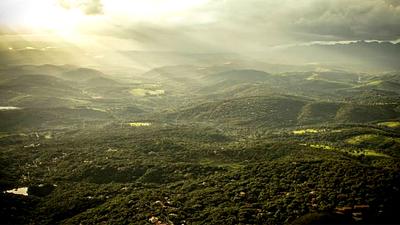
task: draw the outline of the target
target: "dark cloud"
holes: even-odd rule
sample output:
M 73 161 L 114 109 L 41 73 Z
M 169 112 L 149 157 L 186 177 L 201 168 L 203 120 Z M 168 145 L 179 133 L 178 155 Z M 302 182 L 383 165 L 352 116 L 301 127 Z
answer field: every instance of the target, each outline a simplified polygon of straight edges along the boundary
M 370 1 L 360 0 L 353 0 L 349 1 L 339 0 L 325 0 L 327 1 L 317 0 L 314 4 L 300 10 L 294 10 L 292 16 L 293 16 L 292 23 L 288 25 L 293 30 L 304 33 L 313 34 L 321 36 L 332 37 L 336 39 L 366 39 L 389 40 L 393 40 L 400 37 L 400 9 L 399 5 L 394 5 L 392 1 L 368 0 Z
M 274 35 L 274 31 L 278 31 L 279 35 L 285 34 L 292 35 L 294 39 L 305 37 L 312 37 L 314 34 L 317 39 L 321 37 L 339 39 L 379 39 L 392 40 L 400 37 L 400 0 L 283 0 L 279 1 L 265 0 L 249 0 L 245 1 L 235 0 L 228 0 L 223 5 L 221 18 L 226 21 L 231 21 L 236 23 L 240 26 L 253 27 L 259 30 L 267 29 L 271 31 L 271 35 Z
M 146 21 L 137 22 L 126 17 L 122 19 L 114 19 L 115 25 L 101 31 L 107 30 L 106 34 L 134 40 L 145 46 L 162 49 L 172 49 L 227 50 L 260 50 L 267 47 L 295 43 L 319 41 L 366 40 L 397 40 L 400 36 L 400 10 L 399 1 L 381 0 L 282 0 L 278 1 L 272 0 L 215 0 L 184 13 L 184 19 L 177 23 Z M 206 16 L 210 19 L 203 23 L 198 22 Z

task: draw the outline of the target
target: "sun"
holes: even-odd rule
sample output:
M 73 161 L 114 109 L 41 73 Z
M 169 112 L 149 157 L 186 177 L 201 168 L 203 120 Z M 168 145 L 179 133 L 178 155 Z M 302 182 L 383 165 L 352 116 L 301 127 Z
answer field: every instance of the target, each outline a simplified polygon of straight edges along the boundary
M 101 25 L 101 22 L 112 21 L 119 18 L 125 18 L 129 21 L 136 22 L 164 23 L 169 19 L 179 17 L 184 18 L 191 10 L 206 4 L 210 0 L 1 0 L 0 5 L 3 10 L 0 12 L 6 15 L 0 15 L 0 22 L 12 29 L 17 30 L 21 28 L 37 32 L 45 32 L 63 34 L 70 34 L 78 32 L 79 28 L 83 30 Z M 99 13 L 91 13 L 93 9 L 99 9 Z
M 123 24 L 127 24 L 132 27 L 138 24 L 157 24 L 164 26 L 183 24 L 190 20 L 194 20 L 200 22 L 209 19 L 204 15 L 190 13 L 207 4 L 211 0 L 0 0 L 0 19 L 0 27 L 4 27 L 11 31 L 17 35 L 29 36 L 33 35 L 45 37 L 50 40 L 61 41 L 83 46 L 88 45 L 93 46 L 99 38 L 106 39 L 110 32 Z M 109 46 L 109 44 L 104 45 L 99 41 L 98 45 Z
M 79 25 L 84 19 L 85 15 L 81 11 L 77 10 L 67 10 L 61 7 L 56 1 L 46 0 L 40 0 L 35 4 L 30 5 L 28 9 L 25 13 L 23 17 L 23 23 L 31 29 L 35 31 L 42 31 L 59 34 L 70 34 L 75 33 Z
M 0 16 L 0 25 L 16 33 L 44 34 L 62 36 L 72 36 L 77 35 L 82 27 L 87 25 L 92 21 L 94 16 L 89 16 L 79 8 L 70 8 L 68 9 L 62 6 L 58 0 L 1 0 L 0 6 L 2 9 Z

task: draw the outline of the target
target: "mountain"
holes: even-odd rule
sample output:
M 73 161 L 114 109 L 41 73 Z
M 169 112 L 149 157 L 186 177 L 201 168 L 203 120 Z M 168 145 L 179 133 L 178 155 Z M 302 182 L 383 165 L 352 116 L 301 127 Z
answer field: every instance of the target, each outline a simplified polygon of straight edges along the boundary
M 72 70 L 64 72 L 59 76 L 63 78 L 64 79 L 69 80 L 77 82 L 81 82 L 86 81 L 90 79 L 102 77 L 106 76 L 105 75 L 105 74 L 97 70 L 86 68 L 79 68 Z
M 212 82 L 223 83 L 221 82 L 240 83 L 246 83 L 263 82 L 269 79 L 270 75 L 271 74 L 265 73 L 267 72 L 262 71 L 247 69 L 243 69 L 241 70 L 232 70 L 206 76 L 205 79 Z
M 270 126 L 288 126 L 296 124 L 296 119 L 299 112 L 306 103 L 306 101 L 292 96 L 260 96 L 258 97 L 248 97 L 238 98 L 215 102 L 205 103 L 188 109 L 184 109 L 179 112 L 177 116 L 179 119 L 186 120 L 211 121 L 217 121 L 229 124 L 246 124 Z
M 9 75 L 7 76 L 3 76 L 3 79 L 0 83 L 0 87 L 2 94 L 2 101 L 12 100 L 14 98 L 20 98 L 23 96 L 42 96 L 63 97 L 61 98 L 70 97 L 82 97 L 80 91 L 74 87 L 72 83 L 52 76 L 44 75 Z
M 374 41 L 370 42 L 364 41 L 355 41 L 357 42 L 326 44 L 314 44 L 294 46 L 278 50 L 277 51 L 275 56 L 281 59 L 285 59 L 290 61 L 302 63 L 315 63 L 323 65 L 336 65 L 343 68 L 351 69 L 361 71 L 391 71 L 400 69 L 400 66 L 397 61 L 400 56 L 400 43 L 382 42 L 378 42 Z
M 300 124 L 306 124 L 325 123 L 330 121 L 334 121 L 335 118 L 338 111 L 342 104 L 338 103 L 322 102 L 313 102 L 304 106 L 298 116 L 298 120 Z
M 84 121 L 106 121 L 112 118 L 108 113 L 101 111 L 92 109 L 82 108 L 69 108 L 61 107 L 59 108 L 56 107 L 52 108 L 29 108 L 17 110 L 0 111 L 0 117 L 3 118 L 0 123 L 1 131 L 20 130 L 28 130 L 33 128 L 52 127 L 70 127 L 77 123 Z
M 373 121 L 386 120 L 395 119 L 399 118 L 400 112 L 396 109 L 397 105 L 363 105 L 345 104 L 337 111 L 335 119 L 338 122 L 350 122 L 361 123 Z
M 339 217 L 342 212 L 347 222 L 353 222 L 357 219 L 367 223 L 397 222 L 396 205 L 400 198 L 399 190 L 394 188 L 399 183 L 400 109 L 400 95 L 396 89 L 398 81 L 397 73 L 365 73 L 347 72 L 340 69 L 281 72 L 265 72 L 258 67 L 242 67 L 237 65 L 179 65 L 158 67 L 136 76 L 113 76 L 98 70 L 75 66 L 37 65 L 6 66 L 0 70 L 0 154 L 0 217 L 8 224 L 100 224 L 104 223 L 121 224 L 131 223 L 138 224 L 213 224 L 286 224 L 316 220 L 323 215 L 334 215 L 328 219 Z M 14 193 L 25 190 L 27 195 L 18 195 Z
M 399 118 L 399 112 L 396 104 L 382 105 L 363 105 L 352 103 L 326 102 L 311 102 L 308 100 L 293 96 L 257 96 L 255 97 L 245 97 L 213 102 L 204 103 L 191 108 L 181 110 L 175 115 L 177 119 L 186 121 L 191 120 L 206 122 L 249 125 L 254 126 L 279 127 L 299 125 L 327 123 L 364 123 L 368 122 L 390 120 Z

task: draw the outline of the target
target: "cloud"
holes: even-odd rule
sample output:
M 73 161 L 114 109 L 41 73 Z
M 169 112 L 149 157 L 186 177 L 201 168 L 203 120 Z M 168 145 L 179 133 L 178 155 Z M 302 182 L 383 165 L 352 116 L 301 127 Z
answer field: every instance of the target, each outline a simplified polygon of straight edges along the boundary
M 235 0 L 227 0 L 215 8 L 214 11 L 219 11 L 221 23 L 233 23 L 243 27 L 253 27 L 260 31 L 268 29 L 271 36 L 272 35 L 284 33 L 296 39 L 317 39 L 321 38 L 326 39 L 385 39 L 390 40 L 397 39 L 400 35 L 400 0 L 282 0 L 278 1 L 272 0 L 249 0 L 245 1 Z
M 397 40 L 400 36 L 400 1 L 389 0 L 253 0 L 214 0 L 179 13 L 179 20 L 173 20 L 178 16 L 174 14 L 169 14 L 146 18 L 136 18 L 129 15 L 129 8 L 126 15 L 110 15 L 111 23 L 100 28 L 99 32 L 107 35 L 134 40 L 142 45 L 155 49 L 202 50 L 206 51 L 231 50 L 259 50 L 273 46 L 318 41 L 379 40 Z
M 314 0 L 312 4 L 307 7 L 301 7 L 291 12 L 292 18 L 289 28 L 300 33 L 315 35 L 332 39 L 368 39 L 391 40 L 397 39 L 400 35 L 400 9 L 399 4 L 394 4 L 395 1 L 371 0 L 353 0 L 349 1 L 339 0 Z
M 92 0 L 90 1 L 86 1 L 86 4 L 84 6 L 84 12 L 88 15 L 102 14 L 103 12 L 102 3 L 101 5 L 101 0 Z
M 385 0 L 386 3 L 393 6 L 394 7 L 400 6 L 400 1 L 398 0 Z
M 101 2 L 101 0 L 58 0 L 60 6 L 64 8 L 65 9 L 73 9 L 77 8 L 81 10 L 87 15 L 94 15 L 103 14 L 103 6 Z
M 321 41 L 330 42 L 358 40 L 399 40 L 400 33 L 400 0 L 250 0 L 120 0 L 57 0 L 64 9 L 75 10 L 80 10 L 88 15 L 103 15 L 96 17 L 83 17 L 76 28 L 79 34 L 100 36 L 109 38 L 122 39 L 144 49 L 184 51 L 188 50 L 199 51 L 240 51 L 244 50 L 253 51 L 263 50 L 270 47 Z M 25 11 L 35 11 L 33 7 L 36 1 L 30 1 L 29 7 L 25 7 L 25 1 L 19 0 L 20 4 L 16 4 L 14 0 L 1 0 L 0 8 L 6 8 L 9 14 L 0 14 L 0 21 L 18 21 L 25 22 Z M 19 11 L 22 19 L 13 19 Z

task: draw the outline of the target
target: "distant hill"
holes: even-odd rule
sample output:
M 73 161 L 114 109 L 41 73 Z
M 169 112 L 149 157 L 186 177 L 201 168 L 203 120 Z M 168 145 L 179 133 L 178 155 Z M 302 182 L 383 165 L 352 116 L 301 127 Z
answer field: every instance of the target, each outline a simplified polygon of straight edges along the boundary
M 86 81 L 90 79 L 102 77 L 106 76 L 105 75 L 105 74 L 97 70 L 86 68 L 79 68 L 69 71 L 65 72 L 60 75 L 63 79 L 79 82 Z
M 246 97 L 205 103 L 189 108 L 180 111 L 172 116 L 185 121 L 221 122 L 229 124 L 260 125 L 270 127 L 276 127 L 326 123 L 361 123 L 385 120 L 396 119 L 400 117 L 395 105 L 361 105 L 350 103 L 322 102 L 312 102 L 308 100 L 293 96 L 259 96 L 255 97 Z
M 188 120 L 216 121 L 227 122 L 234 124 L 248 124 L 270 126 L 278 126 L 293 125 L 297 123 L 297 116 L 302 107 L 306 104 L 306 101 L 292 96 L 262 96 L 260 97 L 249 97 L 232 99 L 216 102 L 206 103 L 187 109 L 182 110 L 177 115 L 179 119 Z
M 92 60 L 88 57 L 81 57 L 85 55 L 84 54 L 81 49 L 72 46 L 68 46 L 68 49 L 47 49 L 45 50 L 37 48 L 29 49 L 28 48 L 15 50 L 0 50 L 0 65 L 24 65 L 28 64 L 32 65 L 51 64 L 77 64 L 75 65 L 88 64 Z
M 338 103 L 320 102 L 313 102 L 304 106 L 298 116 L 298 121 L 300 124 L 304 124 L 323 123 L 334 120 L 337 112 L 341 106 L 342 105 Z
M 352 87 L 351 85 L 339 82 L 326 80 L 320 80 L 314 79 L 316 80 L 305 80 L 301 82 L 299 82 L 296 88 L 304 91 L 308 91 L 312 90 L 315 91 L 319 91 L 323 92 L 336 90 L 339 89 L 349 88 Z
M 353 122 L 360 123 L 380 120 L 384 120 L 395 119 L 400 117 L 400 112 L 396 110 L 396 105 L 365 105 L 345 104 L 338 110 L 335 117 L 335 121 L 340 122 Z
M 39 109 L 30 108 L 26 109 L 5 111 L 0 111 L 0 116 L 2 119 L 0 122 L 0 127 L 1 131 L 4 131 L 16 129 L 26 129 L 43 127 L 60 126 L 73 126 L 77 121 L 80 125 L 84 121 L 110 120 L 111 116 L 105 112 L 100 111 L 91 109 L 83 108 L 77 108 L 73 109 L 69 108 L 61 108 Z
M 387 105 L 378 105 L 372 104 L 368 105 L 364 105 L 352 103 L 319 102 L 314 102 L 308 104 L 304 106 L 298 118 L 299 124 L 334 123 L 362 123 L 383 120 L 387 120 L 399 118 L 400 112 L 396 111 L 396 105 L 391 104 Z
M 270 83 L 273 79 L 270 74 L 263 71 L 254 70 L 246 69 L 242 69 L 240 70 L 230 70 L 218 73 L 208 75 L 204 76 L 203 81 L 204 79 L 205 85 L 198 91 L 203 94 L 206 93 L 217 93 L 224 94 L 224 91 L 228 93 L 232 91 L 235 92 L 244 91 L 245 89 L 252 88 L 251 85 L 258 84 L 269 81 Z
M 55 76 L 67 71 L 72 70 L 77 68 L 71 65 L 60 65 L 48 64 L 44 64 L 42 65 L 28 65 L 8 66 L 0 69 L 0 74 L 15 75 L 36 75 L 34 74 L 48 75 Z
M 368 89 L 377 89 L 387 91 L 391 91 L 395 92 L 400 93 L 400 75 L 398 74 L 389 74 L 391 75 L 387 75 L 375 76 L 365 81 L 363 85 L 359 87 L 361 88 Z
M 86 68 L 77 68 L 73 66 L 66 65 L 62 66 L 54 65 L 22 65 L 20 66 L 13 66 L 0 69 L 0 104 L 17 106 L 38 108 L 43 107 L 74 107 L 89 104 L 92 97 L 100 96 L 101 98 L 108 97 L 120 97 L 131 95 L 124 89 L 129 89 L 129 86 L 125 87 L 120 83 L 97 70 Z
M 397 60 L 400 58 L 400 43 L 395 44 L 388 42 L 374 42 L 358 41 L 346 44 L 339 43 L 335 44 L 314 44 L 290 47 L 279 51 L 276 56 L 280 58 L 305 63 L 309 62 L 322 64 L 337 65 L 344 68 L 365 71 L 385 71 L 400 70 L 400 65 Z
M 88 103 L 86 101 L 82 101 L 76 100 L 72 98 L 60 96 L 59 97 L 49 96 L 43 96 L 25 95 L 21 95 L 21 96 L 10 99 L 7 103 L 7 105 L 10 105 L 25 108 L 50 108 L 71 107 L 85 106 Z
M 142 74 L 143 79 L 150 81 L 156 81 L 161 82 L 159 81 L 178 83 L 178 84 L 187 83 L 191 85 L 195 84 L 200 82 L 200 79 L 203 75 L 205 71 L 201 70 L 198 66 L 188 65 L 175 65 L 173 66 L 167 66 L 159 67 L 152 69 L 146 73 Z
M 270 76 L 270 74 L 263 71 L 254 70 L 248 69 L 244 69 L 240 70 L 232 70 L 219 73 L 210 75 L 205 77 L 208 81 L 217 82 L 224 82 L 245 83 L 262 82 L 268 80 Z
M 18 75 L 16 76 L 8 76 L 7 78 L 3 78 L 0 82 L 0 89 L 3 94 L 1 99 L 4 101 L 6 99 L 16 98 L 27 95 L 61 97 L 77 97 L 82 96 L 79 90 L 73 87 L 73 84 L 67 81 L 52 76 L 44 75 Z

